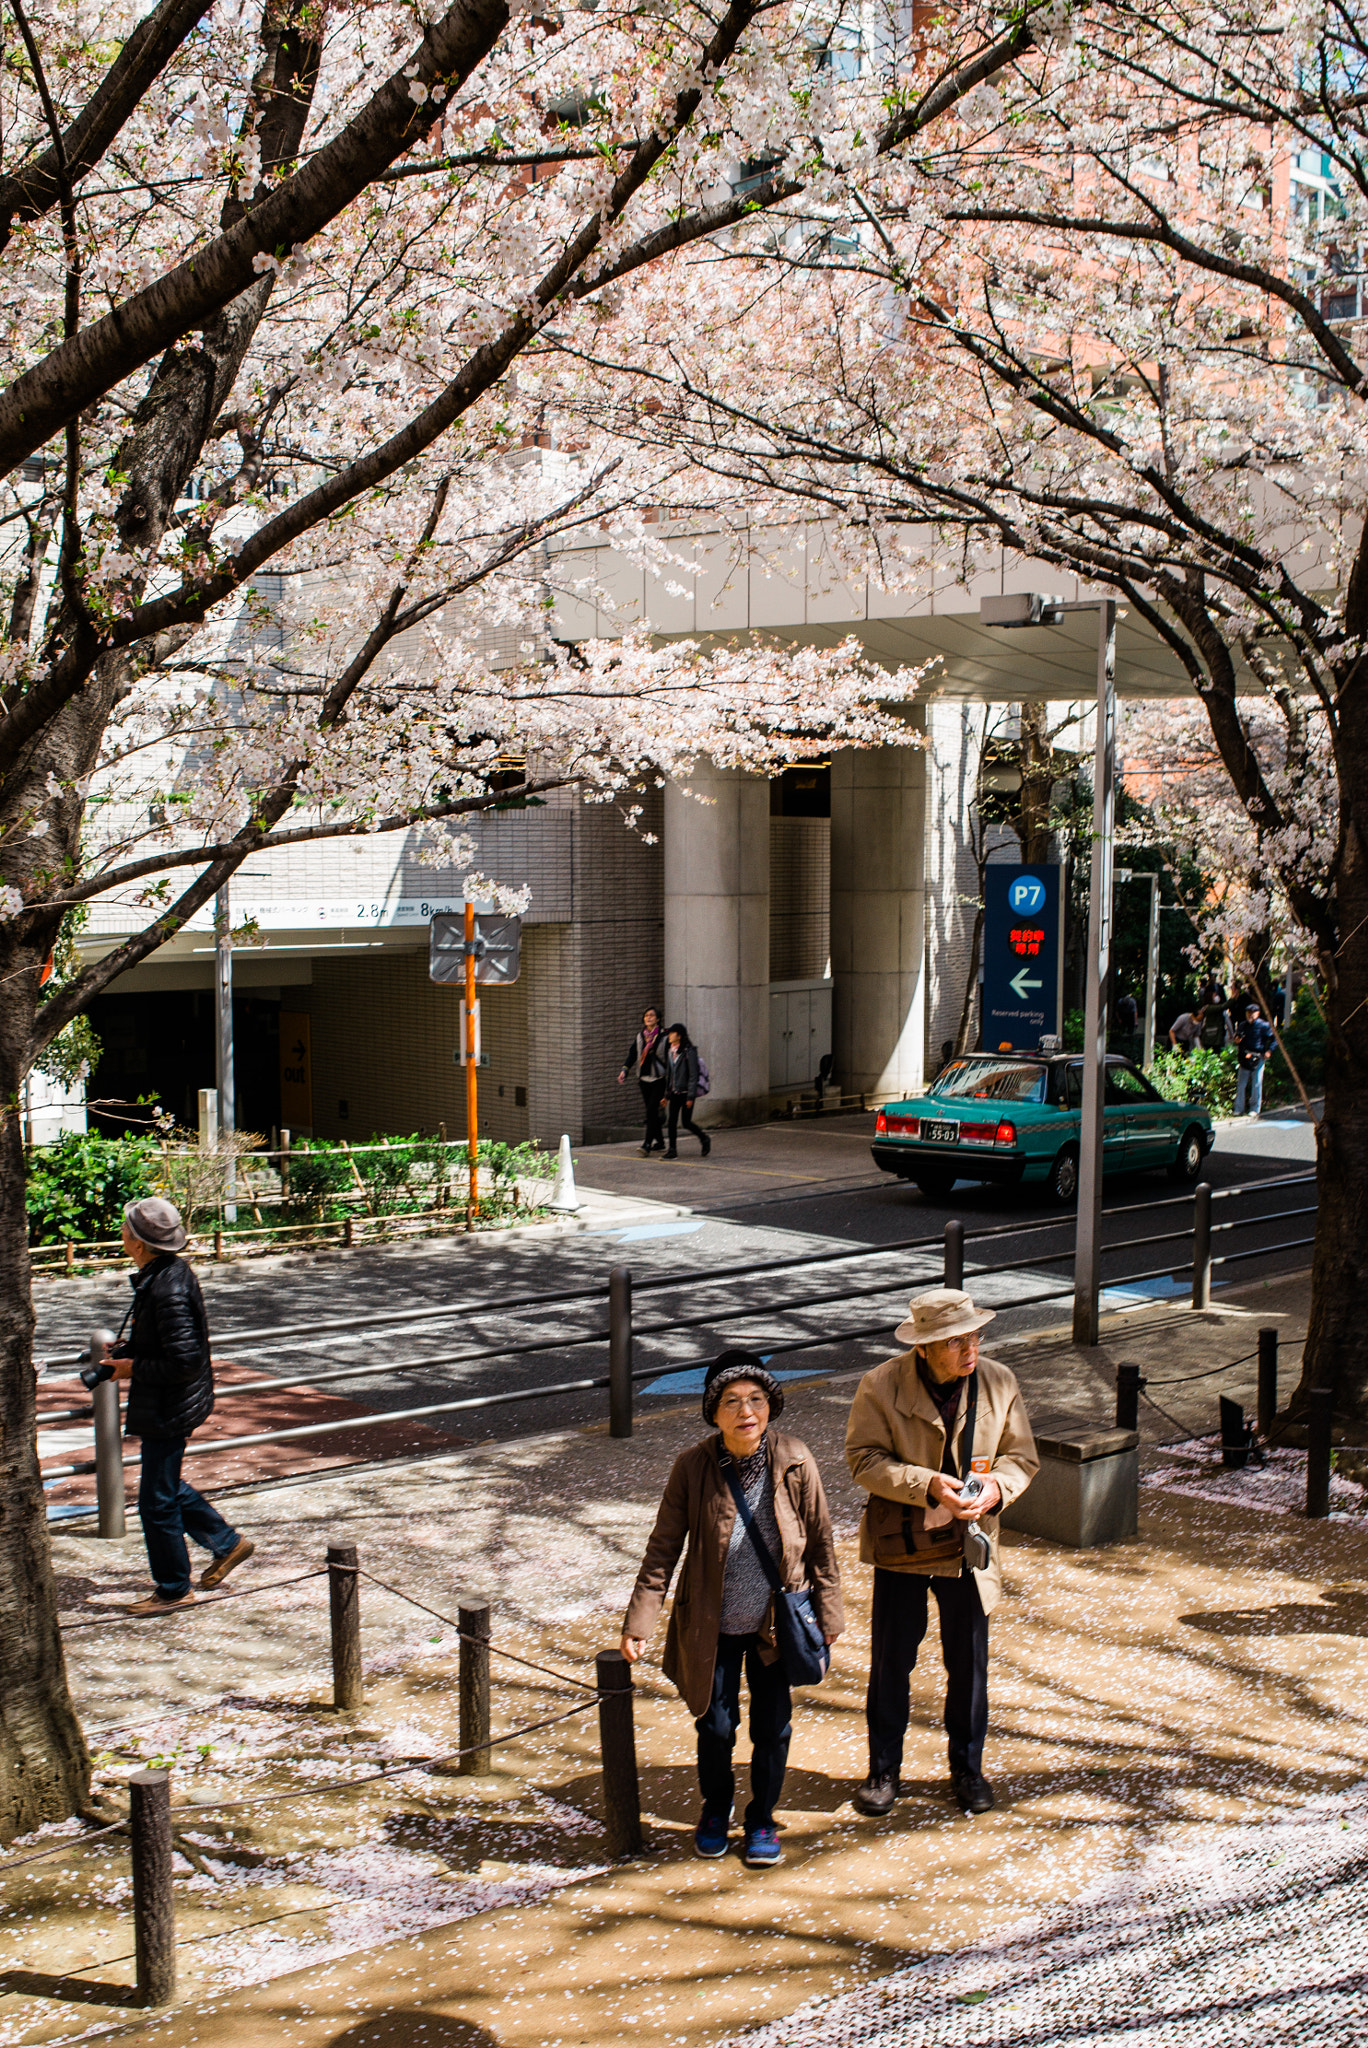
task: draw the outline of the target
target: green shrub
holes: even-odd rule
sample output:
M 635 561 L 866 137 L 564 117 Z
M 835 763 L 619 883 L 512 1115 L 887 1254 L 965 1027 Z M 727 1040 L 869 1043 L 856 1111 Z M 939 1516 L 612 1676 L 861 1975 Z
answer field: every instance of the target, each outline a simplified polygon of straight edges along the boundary
M 157 1180 L 160 1161 L 157 1147 L 151 1140 L 126 1137 L 111 1140 L 94 1133 L 69 1133 L 30 1156 L 26 1200 L 30 1243 L 41 1244 L 116 1239 L 119 1235 L 125 1205 L 152 1191 Z
M 290 1153 L 288 1209 L 300 1220 L 324 1221 L 325 1209 L 340 1193 L 353 1185 L 351 1169 L 347 1156 L 339 1144 L 318 1140 L 311 1142 L 308 1150 L 295 1150 Z
M 1237 1070 L 1235 1048 L 1227 1046 L 1218 1050 L 1198 1048 L 1188 1055 L 1169 1049 L 1157 1053 L 1148 1072 L 1149 1081 L 1165 1099 L 1204 1103 L 1214 1116 L 1227 1117 L 1233 1113 Z

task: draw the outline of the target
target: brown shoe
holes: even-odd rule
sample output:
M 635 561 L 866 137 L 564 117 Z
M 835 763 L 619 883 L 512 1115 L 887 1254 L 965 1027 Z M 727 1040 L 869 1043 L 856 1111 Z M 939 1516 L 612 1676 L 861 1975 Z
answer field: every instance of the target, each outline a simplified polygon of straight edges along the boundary
M 121 1610 L 127 1615 L 138 1617 L 149 1617 L 174 1613 L 196 1602 L 197 1595 L 190 1589 L 176 1599 L 168 1600 L 155 1593 L 125 1607 Z
M 241 1537 L 232 1550 L 223 1556 L 212 1561 L 201 1574 L 199 1584 L 202 1589 L 211 1589 L 219 1586 L 236 1567 L 246 1561 L 255 1553 L 255 1543 L 246 1537 Z

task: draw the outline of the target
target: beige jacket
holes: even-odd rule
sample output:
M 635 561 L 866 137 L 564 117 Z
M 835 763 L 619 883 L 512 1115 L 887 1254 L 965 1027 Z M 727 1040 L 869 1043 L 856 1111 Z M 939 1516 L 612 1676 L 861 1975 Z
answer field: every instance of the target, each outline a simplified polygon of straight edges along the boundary
M 707 1712 L 712 1692 L 726 1563 L 736 1514 L 735 1500 L 718 1462 L 715 1434 L 680 1455 L 673 1466 L 623 1623 L 623 1634 L 645 1640 L 657 1621 L 674 1568 L 687 1542 L 687 1552 L 672 1606 L 662 1667 L 665 1676 L 674 1682 L 696 1718 Z M 775 1517 L 782 1543 L 781 1577 L 787 1591 L 810 1586 L 814 1611 L 825 1635 L 838 1635 L 845 1625 L 839 1574 L 827 1504 L 815 1460 L 800 1439 L 770 1431 Z M 771 1607 L 760 1632 L 760 1657 L 765 1663 L 775 1662 Z
M 908 1351 L 886 1361 L 863 1376 L 851 1407 L 846 1436 L 846 1456 L 854 1481 L 872 1495 L 921 1507 L 931 1506 L 927 1487 L 942 1467 L 946 1438 L 941 1418 L 918 1373 L 915 1352 Z M 990 1471 L 1000 1487 L 1004 1506 L 1023 1493 L 1040 1467 L 1033 1437 L 1015 1376 L 1009 1369 L 983 1355 L 977 1367 L 979 1384 L 974 1445 L 975 1469 Z M 980 1525 L 992 1546 L 989 1566 L 974 1573 L 985 1613 L 990 1613 L 1002 1595 L 998 1550 L 998 1514 L 983 1516 Z M 953 1444 L 958 1469 L 967 1401 L 962 1397 L 955 1418 Z M 872 1544 L 862 1518 L 860 1553 L 863 1562 L 874 1563 Z M 956 1575 L 958 1565 L 935 1567 L 935 1575 Z

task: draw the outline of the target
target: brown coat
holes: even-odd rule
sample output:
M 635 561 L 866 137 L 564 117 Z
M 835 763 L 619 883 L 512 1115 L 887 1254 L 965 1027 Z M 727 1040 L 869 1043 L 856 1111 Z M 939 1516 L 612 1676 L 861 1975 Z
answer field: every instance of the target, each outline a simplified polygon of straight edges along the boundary
M 686 1539 L 689 1545 L 672 1606 L 662 1667 L 697 1718 L 706 1713 L 711 1700 L 726 1562 L 736 1515 L 735 1501 L 718 1462 L 715 1433 L 679 1456 L 672 1468 L 623 1623 L 623 1635 L 644 1640 L 652 1633 Z M 769 1432 L 776 1523 L 782 1540 L 781 1575 L 786 1591 L 810 1586 L 814 1610 L 824 1633 L 833 1637 L 844 1629 L 844 1611 L 829 1512 L 815 1460 L 802 1442 L 783 1433 Z M 776 1661 L 770 1610 L 761 1631 L 760 1655 L 765 1662 Z
M 847 1464 L 858 1485 L 880 1498 L 927 1507 L 929 1482 L 942 1468 L 946 1433 L 939 1413 L 919 1375 L 915 1352 L 909 1351 L 884 1362 L 862 1377 L 851 1408 L 846 1437 Z M 1015 1376 L 1002 1364 L 981 1356 L 974 1447 L 976 1465 L 982 1458 L 1001 1489 L 1003 1506 L 1023 1493 L 1040 1467 L 1033 1436 Z M 998 1515 L 985 1515 L 979 1524 L 992 1545 L 989 1566 L 974 1573 L 985 1614 L 998 1604 L 1002 1590 L 998 1553 Z M 953 1443 L 958 1470 L 967 1401 L 962 1395 L 955 1417 Z M 867 1564 L 876 1561 L 865 1518 L 861 1519 L 860 1556 Z M 959 1564 L 936 1567 L 933 1575 L 957 1575 Z

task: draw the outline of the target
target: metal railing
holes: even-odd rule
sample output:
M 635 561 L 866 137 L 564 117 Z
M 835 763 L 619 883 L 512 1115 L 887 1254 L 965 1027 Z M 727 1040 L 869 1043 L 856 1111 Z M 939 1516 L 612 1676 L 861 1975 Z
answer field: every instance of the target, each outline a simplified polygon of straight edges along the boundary
M 858 1245 L 718 1268 L 707 1274 L 659 1274 L 636 1278 L 624 1267 L 614 1268 L 607 1285 L 608 1327 L 392 1361 L 374 1361 L 220 1386 L 216 1399 L 418 1371 L 494 1362 L 600 1344 L 608 1346 L 608 1373 L 240 1434 L 190 1441 L 186 1456 L 214 1455 L 607 1390 L 611 1434 L 631 1436 L 634 1385 L 696 1368 L 703 1360 L 675 1360 L 637 1368 L 633 1363 L 635 1341 L 691 1329 L 772 1321 L 811 1309 L 905 1293 L 910 1278 L 930 1281 L 935 1273 L 909 1275 L 904 1266 L 894 1278 L 750 1306 L 725 1305 L 643 1323 L 633 1320 L 633 1294 L 688 1289 L 692 1294 L 763 1274 L 940 1251 L 940 1276 L 948 1286 L 1061 1265 L 1074 1256 L 1071 1243 L 1055 1251 L 965 1268 L 965 1247 L 992 1243 L 1041 1227 L 1038 1221 L 995 1226 L 969 1233 L 953 1218 L 938 1236 L 921 1236 L 881 1246 Z M 1251 1228 L 1314 1212 L 1313 1206 L 1211 1224 L 1213 1200 L 1312 1181 L 1314 1174 L 1283 1176 L 1214 1193 L 1205 1182 L 1190 1194 L 1106 1213 L 1135 1214 L 1193 1201 L 1193 1227 L 1146 1234 L 1106 1246 L 1109 1255 L 1192 1239 L 1192 1257 L 1106 1280 L 1108 1291 L 1192 1272 L 1192 1306 L 1209 1306 L 1212 1268 L 1252 1256 L 1267 1256 L 1312 1243 L 1303 1237 L 1212 1256 L 1212 1231 Z M 108 1380 L 95 1388 L 91 1409 L 60 1410 L 43 1423 L 90 1419 L 95 1423 L 95 1457 L 44 1468 L 45 1481 L 95 1474 L 100 1534 L 122 1535 L 126 1526 L 122 1467 L 136 1463 L 141 1453 L 123 1454 L 117 1384 Z M 224 1343 L 343 1329 L 392 1328 L 411 1323 L 604 1301 L 601 1285 L 549 1295 L 538 1293 L 500 1302 L 446 1304 L 432 1309 L 389 1311 L 333 1324 L 284 1325 L 229 1333 Z M 874 1323 L 783 1340 L 758 1339 L 768 1357 L 783 1357 L 887 1334 L 887 1316 Z M 992 1303 L 997 1310 L 1034 1306 L 1071 1295 L 1072 1281 Z M 103 1338 L 92 1341 L 92 1361 L 103 1350 Z

